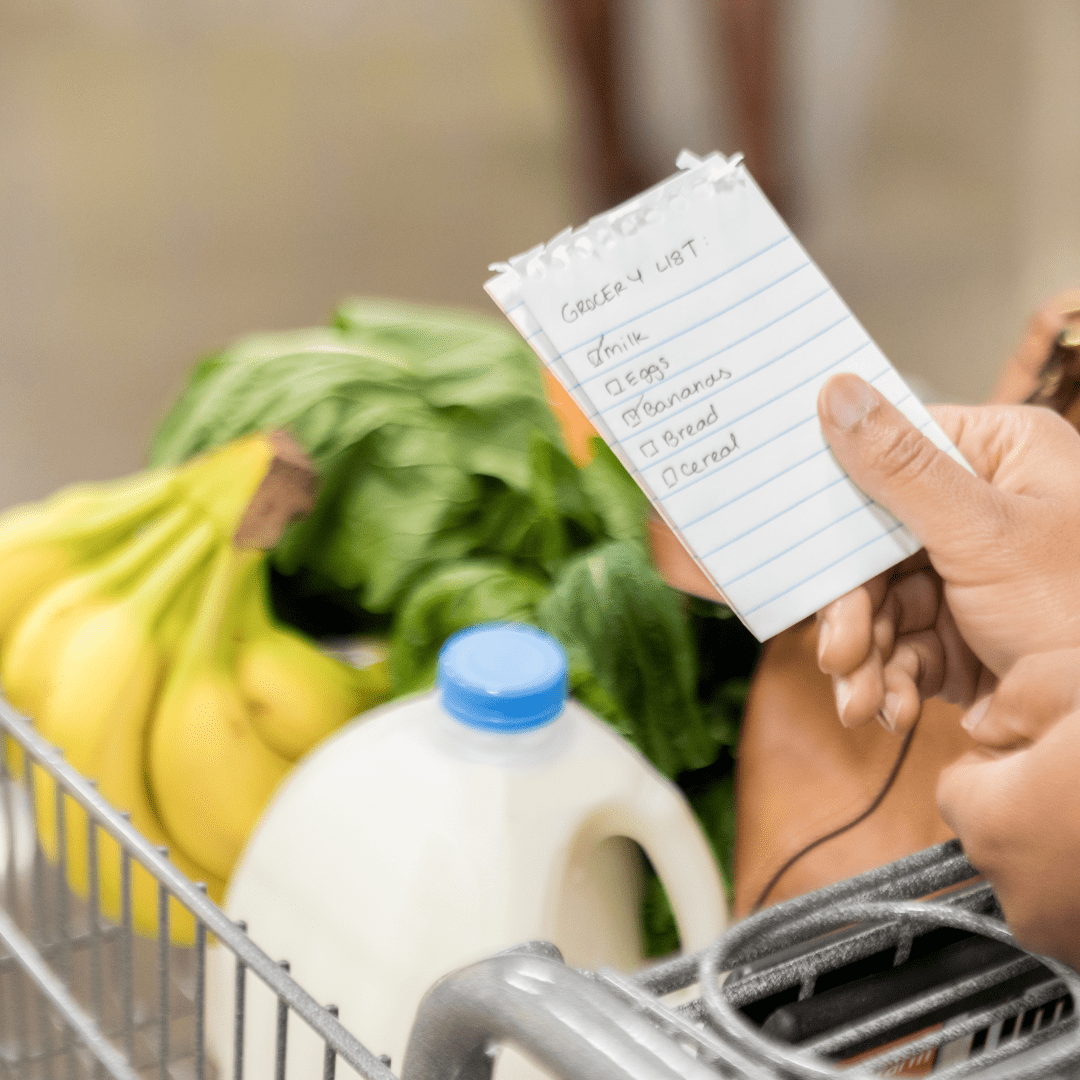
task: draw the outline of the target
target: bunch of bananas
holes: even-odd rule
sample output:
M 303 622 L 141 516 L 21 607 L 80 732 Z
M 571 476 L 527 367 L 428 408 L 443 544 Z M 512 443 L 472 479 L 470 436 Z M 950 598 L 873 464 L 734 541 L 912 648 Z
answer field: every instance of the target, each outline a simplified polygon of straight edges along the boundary
M 68 488 L 39 504 L 17 508 L 0 519 L 0 681 L 6 696 L 116 808 L 130 812 L 132 822 L 151 842 L 168 846 L 173 863 L 220 901 L 229 873 L 265 804 L 294 761 L 348 719 L 388 696 L 384 664 L 359 671 L 320 652 L 303 636 L 274 622 L 268 607 L 265 549 L 274 545 L 288 519 L 310 509 L 314 477 L 298 449 L 283 433 L 247 436 L 178 467 L 142 473 L 117 482 Z M 52 860 L 64 843 L 69 884 L 82 897 L 89 892 L 88 819 L 68 795 L 62 820 L 57 817 L 57 793 L 51 778 L 37 765 L 30 771 L 41 843 Z M 114 919 L 120 914 L 121 856 L 116 840 L 97 831 L 101 910 Z M 157 883 L 146 871 L 133 863 L 133 918 L 138 931 L 153 935 L 157 927 Z M 194 922 L 175 900 L 170 911 L 171 937 L 182 944 L 194 939 Z M 9 764 L 16 777 L 26 776 L 20 747 L 9 742 Z

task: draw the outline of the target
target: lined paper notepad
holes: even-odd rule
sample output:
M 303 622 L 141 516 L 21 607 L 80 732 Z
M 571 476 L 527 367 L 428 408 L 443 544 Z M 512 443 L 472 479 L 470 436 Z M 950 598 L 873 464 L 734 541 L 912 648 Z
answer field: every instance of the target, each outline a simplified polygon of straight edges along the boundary
M 684 152 L 677 175 L 582 227 L 500 265 L 485 288 L 610 444 L 697 562 L 760 641 L 765 640 L 919 549 L 919 541 L 888 512 L 868 499 L 840 468 L 823 438 L 816 410 L 818 389 L 833 373 L 854 372 L 873 384 L 939 447 L 962 459 L 770 205 L 738 159 L 712 155 L 702 160 Z

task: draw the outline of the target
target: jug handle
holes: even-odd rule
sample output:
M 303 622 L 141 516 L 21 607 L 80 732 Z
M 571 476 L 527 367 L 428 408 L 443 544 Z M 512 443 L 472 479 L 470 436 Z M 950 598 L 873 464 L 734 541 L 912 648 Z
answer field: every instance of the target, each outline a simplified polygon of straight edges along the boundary
M 695 951 L 712 943 L 725 929 L 729 920 L 725 888 L 717 861 L 700 825 L 677 788 L 667 781 L 639 794 L 637 799 L 611 807 L 606 824 L 611 835 L 624 836 L 640 845 L 654 867 L 671 903 L 684 953 Z

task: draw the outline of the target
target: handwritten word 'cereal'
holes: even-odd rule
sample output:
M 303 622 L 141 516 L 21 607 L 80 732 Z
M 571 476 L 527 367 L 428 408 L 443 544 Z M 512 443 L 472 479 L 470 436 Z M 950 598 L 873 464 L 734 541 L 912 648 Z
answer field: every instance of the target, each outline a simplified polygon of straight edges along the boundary
M 577 300 L 564 303 L 561 310 L 562 319 L 568 323 L 573 323 L 584 315 L 595 311 L 614 301 L 627 290 L 631 284 L 641 284 L 643 279 L 642 271 L 638 269 L 635 274 L 628 274 L 623 278 L 606 283 L 590 295 Z
M 723 461 L 738 449 L 737 439 L 733 431 L 728 434 L 729 442 L 684 460 L 663 470 L 662 478 L 668 489 L 673 488 L 683 480 L 704 475 L 715 465 Z

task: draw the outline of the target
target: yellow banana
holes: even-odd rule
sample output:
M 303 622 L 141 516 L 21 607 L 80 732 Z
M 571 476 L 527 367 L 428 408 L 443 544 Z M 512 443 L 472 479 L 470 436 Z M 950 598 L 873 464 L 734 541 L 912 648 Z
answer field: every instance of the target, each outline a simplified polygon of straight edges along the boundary
M 169 847 L 169 842 L 147 798 L 142 746 L 117 744 L 107 755 L 102 767 L 103 777 L 115 777 L 110 783 L 110 789 L 121 794 L 111 796 L 108 801 L 130 812 L 132 825 L 154 845 Z M 84 898 L 88 895 L 89 817 L 71 796 L 64 794 L 64 825 L 69 884 Z M 121 911 L 121 848 L 111 836 L 99 827 L 97 835 L 101 910 L 110 918 L 118 919 Z M 157 932 L 158 885 L 156 879 L 133 859 L 131 884 L 133 925 L 136 931 L 153 938 Z M 33 779 L 38 829 L 43 848 L 52 861 L 56 862 L 58 847 L 56 789 L 52 779 L 36 764 Z M 220 904 L 224 898 L 225 882 L 189 860 L 182 853 L 170 847 L 169 860 L 192 881 L 206 883 L 209 897 Z M 170 898 L 170 939 L 177 944 L 189 945 L 194 942 L 195 921 L 191 914 L 175 898 Z M 125 783 L 130 785 L 130 795 L 125 797 L 121 791 Z M 76 874 L 81 875 L 81 881 L 74 880 Z
M 140 736 L 161 675 L 165 658 L 157 639 L 158 623 L 186 581 L 209 555 L 218 534 L 208 522 L 199 521 L 126 592 L 110 602 L 81 609 L 86 616 L 73 625 L 53 660 L 54 671 L 35 723 L 44 737 L 64 751 L 70 763 L 87 777 L 95 777 L 105 745 L 121 727 L 131 724 L 130 713 L 141 714 L 134 731 Z
M 224 898 L 225 882 L 191 861 L 170 843 L 149 800 L 145 774 L 145 742 L 118 739 L 110 744 L 102 761 L 99 787 L 111 804 L 130 813 L 132 823 L 153 845 L 169 847 L 169 859 L 192 881 L 205 883 L 211 899 L 220 904 Z M 120 911 L 121 857 L 119 845 L 108 835 L 99 833 L 99 878 L 101 885 L 101 910 L 115 919 Z M 134 929 L 148 936 L 157 935 L 158 882 L 137 863 L 133 863 L 132 884 L 132 908 Z M 193 944 L 195 923 L 190 913 L 174 899 L 170 901 L 170 937 L 176 944 Z
M 0 643 L 13 629 L 33 601 L 45 591 L 105 553 L 179 498 L 198 504 L 230 536 L 235 529 L 245 506 L 259 485 L 277 451 L 274 434 L 254 434 L 197 457 L 180 468 L 155 469 L 106 483 L 73 485 L 38 503 L 16 507 L 0 516 L 0 564 L 5 569 L 0 584 Z
M 206 452 L 185 464 L 181 471 L 180 481 L 187 493 L 188 500 L 201 508 L 218 527 L 225 539 L 232 539 L 246 509 L 277 455 L 275 434 L 255 433 Z
M 195 511 L 180 506 L 86 571 L 55 586 L 38 599 L 19 621 L 0 652 L 0 678 L 5 696 L 20 711 L 32 719 L 39 714 L 56 668 L 56 658 L 69 632 L 93 611 L 97 610 L 183 528 Z M 36 801 L 40 811 L 39 832 L 43 846 L 51 858 L 56 858 L 56 810 L 54 783 L 43 770 L 35 769 Z M 14 740 L 7 740 L 9 766 L 14 776 L 24 776 L 25 763 L 21 748 Z M 73 822 L 77 822 L 81 810 L 69 797 L 68 804 Z
M 166 660 L 157 636 L 158 624 L 183 584 L 207 558 L 218 534 L 203 520 L 155 564 L 128 594 L 91 612 L 71 630 L 55 661 L 55 672 L 36 723 L 44 737 L 64 751 L 69 762 L 85 776 L 98 780 L 100 793 L 117 808 L 131 811 L 137 827 L 151 838 L 163 843 L 162 829 L 142 810 L 148 809 L 143 762 L 146 731 Z M 76 806 L 68 815 L 68 882 L 80 896 L 87 896 L 89 871 L 85 814 Z M 119 916 L 119 849 L 111 836 L 99 834 L 103 912 L 114 918 Z M 138 867 L 133 880 L 136 927 L 152 933 L 156 925 L 156 884 Z M 53 794 L 45 784 L 41 801 L 53 806 Z M 43 836 L 47 848 L 56 846 L 52 836 Z
M 180 505 L 90 569 L 56 586 L 37 601 L 18 623 L 0 654 L 0 676 L 5 694 L 14 707 L 33 719 L 37 717 L 45 700 L 56 666 L 56 659 L 70 631 L 94 610 L 99 609 L 131 583 L 133 578 L 190 524 L 196 513 L 192 507 Z
M 117 730 L 107 743 L 99 767 L 99 789 L 113 805 L 130 813 L 132 824 L 155 845 L 169 847 L 169 859 L 192 881 L 206 883 L 210 899 L 220 904 L 224 900 L 225 882 L 191 861 L 169 841 L 150 798 L 147 774 L 147 742 L 153 711 L 151 707 L 137 736 Z M 171 662 L 184 635 L 189 629 L 207 580 L 207 564 L 203 563 L 183 584 L 178 595 L 165 609 L 158 630 L 158 645 Z M 157 936 L 157 881 L 135 864 L 132 879 L 133 919 L 136 930 L 149 936 Z M 107 837 L 104 843 L 99 843 L 102 908 L 109 913 L 119 909 L 120 849 Z M 187 910 L 173 899 L 170 903 L 170 934 L 172 942 L 185 945 L 194 942 L 194 920 Z
M 271 794 L 289 769 L 289 762 L 265 746 L 254 731 L 250 708 L 240 688 L 235 672 L 238 601 L 262 552 L 238 550 L 228 543 L 216 556 L 208 585 L 191 631 L 164 686 L 150 734 L 148 760 L 151 795 L 167 834 L 185 855 L 220 878 L 225 880 Z
M 355 715 L 386 699 L 390 687 L 382 688 L 380 674 L 373 669 L 361 671 L 322 653 L 300 633 L 276 625 L 269 614 L 264 559 L 257 564 L 244 604 L 237 663 L 237 674 L 241 690 L 251 706 L 251 722 L 257 734 L 273 751 L 293 762 Z
M 130 599 L 110 600 L 139 567 L 151 562 L 164 545 L 195 518 L 195 511 L 181 507 L 131 542 L 94 572 L 85 574 L 55 589 L 28 615 L 25 633 L 20 628 L 5 659 L 11 662 L 6 684 L 15 688 L 9 694 L 20 708 L 33 716 L 43 735 L 62 749 L 72 766 L 90 777 L 96 776 L 96 760 L 101 755 L 103 735 L 135 698 L 156 688 L 156 681 L 145 654 L 125 657 L 116 653 L 116 627 L 110 635 L 109 620 L 130 611 Z M 87 817 L 76 801 L 65 795 L 66 851 L 69 883 L 84 897 L 87 891 Z M 34 784 L 39 836 L 46 853 L 54 860 L 57 856 L 56 788 L 49 775 L 36 767 Z M 204 549 L 215 536 L 208 524 L 196 538 Z M 116 843 L 99 832 L 100 846 Z M 145 605 L 149 590 L 138 595 Z
M 130 535 L 177 496 L 177 471 L 165 468 L 104 484 L 70 486 L 42 502 L 14 508 L 0 517 L 0 565 L 4 566 L 0 586 L 0 642 L 4 639 L 32 602 L 43 592 Z
M 108 484 L 71 488 L 34 507 L 21 508 L 0 519 L 0 556 L 15 562 L 17 582 L 0 588 L 0 672 L 5 692 L 19 710 L 35 718 L 45 737 L 62 746 L 74 767 L 98 779 L 101 792 L 111 803 L 131 812 L 133 824 L 155 843 L 169 843 L 148 784 L 148 718 L 155 712 L 165 668 L 173 651 L 193 658 L 195 639 L 208 659 L 220 641 L 235 662 L 235 631 L 226 630 L 225 580 L 206 597 L 217 614 L 211 619 L 202 600 L 207 571 L 195 568 L 215 540 L 228 546 L 241 527 L 243 544 L 265 534 L 266 526 L 310 505 L 311 487 L 261 486 L 279 461 L 301 473 L 306 463 L 296 445 L 280 433 L 243 438 L 174 470 L 163 470 Z M 238 754 L 227 738 L 223 748 L 251 768 L 242 772 L 237 808 L 245 824 L 229 826 L 234 859 L 259 810 L 287 766 L 249 733 Z M 85 896 L 89 877 L 86 814 L 64 795 L 65 852 L 70 884 Z M 226 665 L 214 662 L 189 687 L 205 721 L 236 702 Z M 51 858 L 58 857 L 57 790 L 49 777 L 36 768 L 33 777 L 42 843 Z M 114 916 L 119 912 L 120 849 L 108 834 L 97 830 L 103 911 Z M 212 897 L 221 899 L 229 859 L 192 861 L 174 844 L 170 856 L 188 876 L 205 881 Z M 156 932 L 157 885 L 136 865 L 133 879 L 135 924 L 142 932 Z M 228 580 L 235 582 L 264 557 L 261 552 L 230 554 Z M 192 940 L 193 919 L 174 902 L 171 919 L 173 940 Z M 233 769 L 227 768 L 217 789 L 228 823 Z M 191 758 L 205 757 L 197 740 L 186 747 Z M 16 776 L 24 772 L 22 754 L 10 758 Z M 193 528 L 197 518 L 205 521 L 173 548 L 178 535 Z M 221 730 L 228 736 L 238 726 L 233 718 Z M 212 747 L 207 765 L 212 772 L 215 761 Z M 192 672 L 194 660 L 177 668 Z

